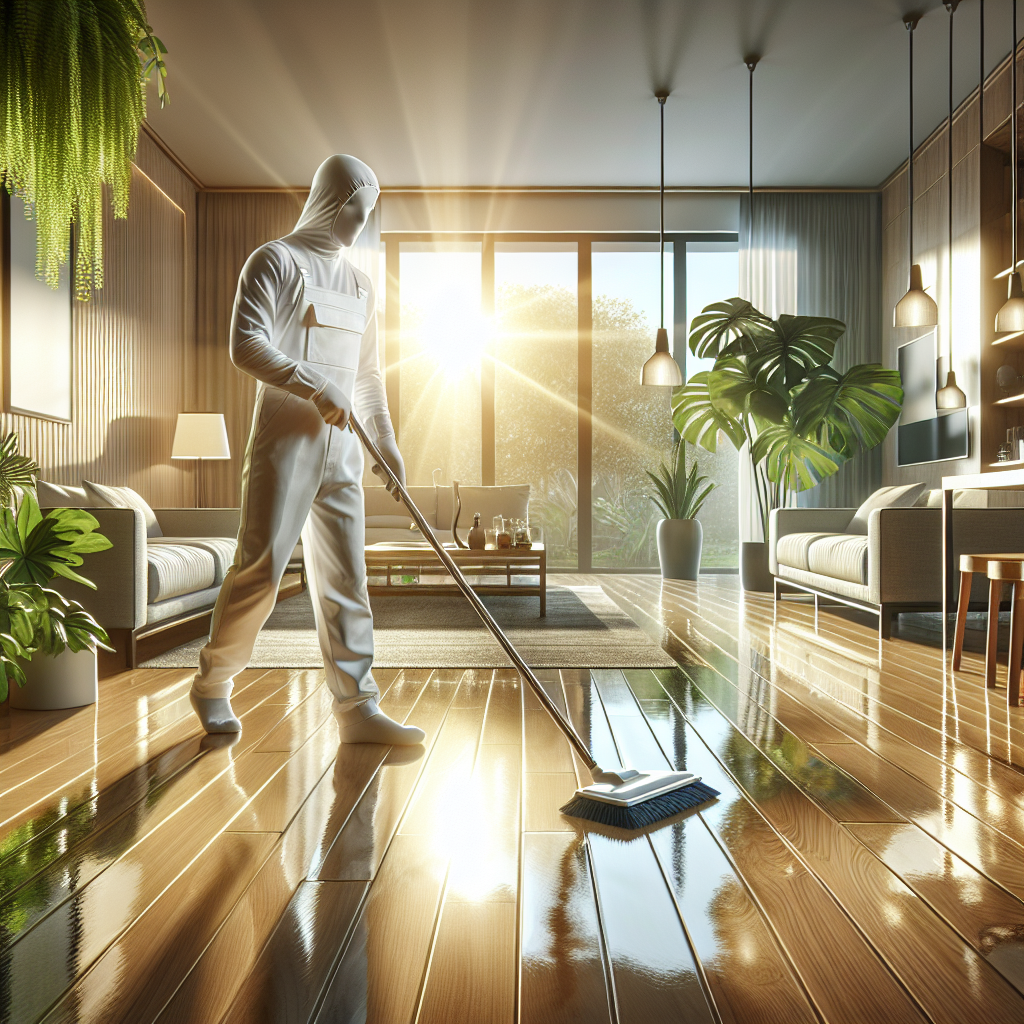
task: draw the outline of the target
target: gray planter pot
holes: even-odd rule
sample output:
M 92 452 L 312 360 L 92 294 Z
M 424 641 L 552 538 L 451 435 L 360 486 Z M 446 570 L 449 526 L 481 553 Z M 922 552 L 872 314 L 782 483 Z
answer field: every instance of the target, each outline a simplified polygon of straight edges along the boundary
M 740 546 L 740 571 L 741 583 L 744 590 L 754 592 L 773 592 L 774 578 L 769 569 L 768 552 L 768 545 L 763 542 L 743 542 Z
M 9 684 L 11 708 L 34 710 L 52 710 L 76 708 L 96 703 L 98 695 L 97 657 L 95 651 L 72 652 L 66 649 L 61 655 L 52 658 L 38 653 L 24 668 L 27 679 L 25 686 L 21 687 L 14 683 Z
M 697 580 L 699 574 L 702 548 L 702 526 L 696 519 L 662 519 L 657 526 L 657 541 L 662 577 L 668 579 Z

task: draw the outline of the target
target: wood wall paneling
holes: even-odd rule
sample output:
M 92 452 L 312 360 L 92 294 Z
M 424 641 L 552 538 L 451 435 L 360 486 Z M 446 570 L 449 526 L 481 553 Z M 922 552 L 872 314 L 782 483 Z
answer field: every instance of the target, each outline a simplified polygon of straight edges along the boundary
M 292 230 L 305 200 L 305 193 L 203 192 L 198 195 L 198 284 L 196 342 L 197 373 L 194 399 L 196 410 L 224 413 L 232 452 L 232 460 L 210 463 L 206 482 L 209 505 L 235 507 L 239 504 L 242 459 L 250 427 L 255 395 L 255 381 L 235 368 L 230 360 L 228 345 L 231 313 L 240 271 L 249 255 L 261 245 Z
M 104 217 L 105 247 L 105 284 L 88 303 L 74 302 L 73 422 L 66 424 L 23 415 L 2 414 L 3 430 L 17 430 L 23 451 L 40 463 L 43 479 L 74 485 L 87 478 L 114 485 L 131 485 L 157 507 L 191 504 L 192 484 L 188 469 L 171 463 L 169 458 L 177 412 L 187 407 L 194 371 L 195 249 L 195 188 L 146 135 L 142 135 L 133 170 L 128 220 L 114 221 L 107 206 Z

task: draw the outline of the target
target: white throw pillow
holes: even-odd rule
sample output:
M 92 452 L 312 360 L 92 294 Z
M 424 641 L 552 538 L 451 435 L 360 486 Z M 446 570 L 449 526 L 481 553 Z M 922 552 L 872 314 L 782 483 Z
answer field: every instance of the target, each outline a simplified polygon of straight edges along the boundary
M 62 508 L 66 507 L 75 508 L 93 507 L 93 504 L 87 495 L 84 487 L 76 487 L 68 485 L 58 485 L 37 479 L 36 492 L 39 505 L 43 508 Z
M 926 483 L 917 483 L 879 488 L 859 507 L 845 532 L 849 534 L 867 535 L 869 514 L 876 509 L 912 507 L 926 489 Z
M 143 498 L 130 487 L 112 487 L 85 480 L 83 485 L 93 507 L 134 508 L 142 512 L 146 523 L 147 537 L 162 537 L 163 533 L 153 510 Z

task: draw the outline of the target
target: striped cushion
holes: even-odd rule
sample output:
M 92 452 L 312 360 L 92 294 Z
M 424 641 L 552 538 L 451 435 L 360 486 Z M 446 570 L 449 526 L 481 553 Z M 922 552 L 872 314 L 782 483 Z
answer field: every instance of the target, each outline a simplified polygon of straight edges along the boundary
M 148 538 L 161 537 L 163 534 L 153 510 L 141 495 L 130 487 L 115 487 L 103 485 L 83 479 L 83 486 L 92 507 L 135 508 L 142 512 L 145 519 Z
M 214 557 L 209 551 L 190 545 L 153 544 L 147 546 L 148 576 L 148 603 L 152 604 L 214 586 L 217 568 Z
M 149 545 L 180 545 L 196 547 L 210 553 L 214 559 L 215 567 L 215 574 L 214 585 L 220 585 L 223 581 L 227 571 L 230 567 L 234 558 L 237 543 L 235 537 L 161 537 L 148 540 Z
M 837 579 L 863 585 L 868 584 L 868 537 L 859 535 L 837 534 L 823 536 L 810 545 L 808 552 L 808 571 Z

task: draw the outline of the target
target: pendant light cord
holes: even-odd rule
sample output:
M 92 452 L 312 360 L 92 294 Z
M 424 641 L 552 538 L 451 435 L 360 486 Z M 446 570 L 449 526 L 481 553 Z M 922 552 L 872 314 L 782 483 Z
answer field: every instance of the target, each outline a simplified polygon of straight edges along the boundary
M 660 250 L 660 327 L 664 329 L 665 323 L 664 316 L 665 282 L 664 266 L 665 242 L 665 142 L 664 116 L 667 94 L 658 94 L 658 99 L 660 107 L 660 228 L 659 232 Z
M 748 208 L 749 212 L 748 235 L 748 253 L 753 250 L 753 223 L 754 201 L 753 170 L 754 136 L 754 71 L 761 57 L 754 55 L 745 57 L 745 63 L 749 72 L 748 97 Z
M 1011 195 L 1012 199 L 1011 222 L 1011 277 L 1016 272 L 1017 260 L 1018 156 L 1017 125 L 1017 81 L 1016 64 L 1017 42 L 1017 0 L 1012 0 L 1012 22 L 1013 48 L 1011 56 L 1011 159 L 1012 163 L 1011 174 Z
M 979 141 L 983 146 L 985 137 L 984 126 L 984 86 L 985 80 L 984 39 L 984 0 L 979 0 Z
M 953 19 L 959 0 L 946 4 L 949 14 L 949 63 L 947 139 L 948 161 L 947 169 L 948 177 L 948 261 L 949 321 L 947 329 L 949 364 L 947 369 L 952 371 L 953 353 L 952 331 L 953 325 L 953 188 L 952 182 L 953 164 L 953 141 L 952 136 L 953 112 Z
M 914 257 L 913 234 L 914 178 L 913 165 L 914 143 L 914 103 L 913 88 L 914 84 L 913 67 L 913 42 L 914 34 L 918 21 L 917 17 L 909 17 L 904 21 L 908 30 L 909 56 L 909 135 L 908 178 L 909 262 L 913 267 Z

